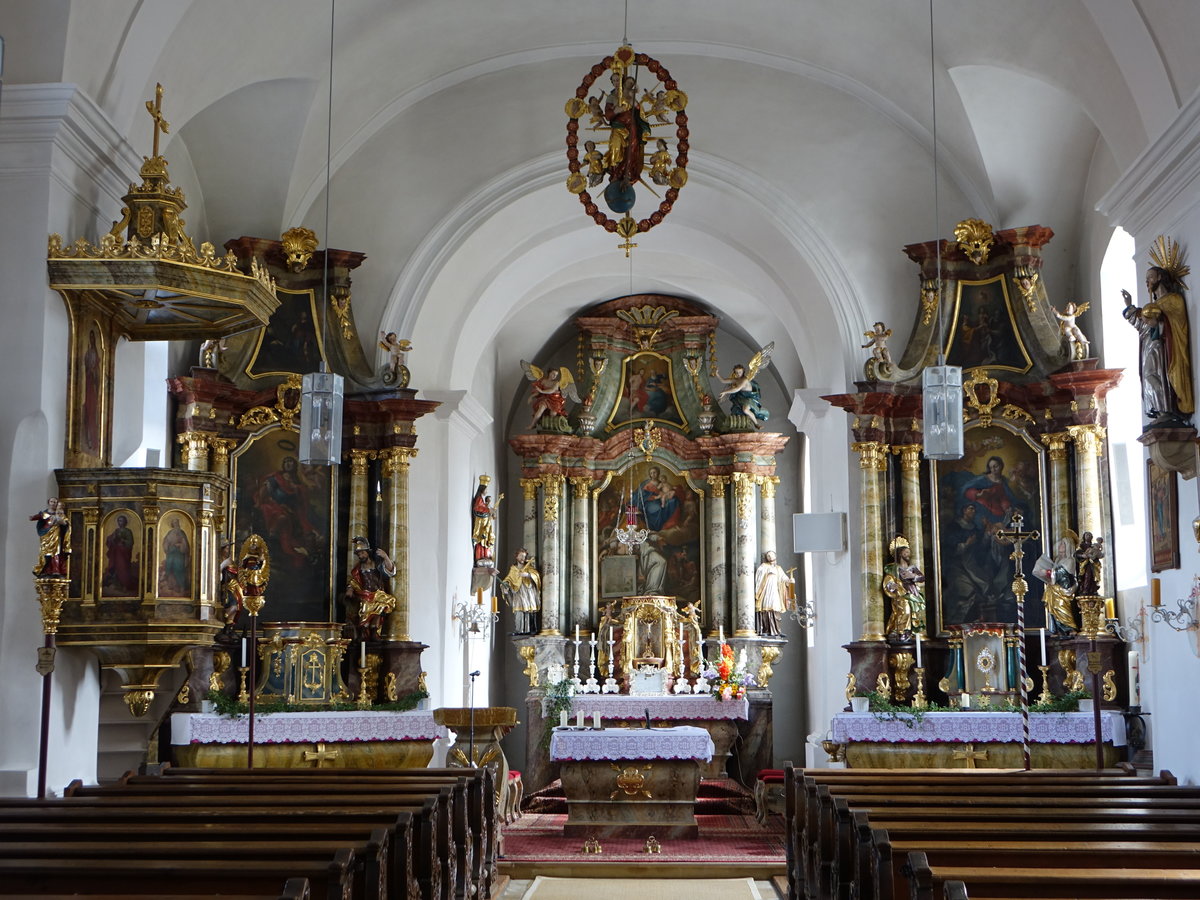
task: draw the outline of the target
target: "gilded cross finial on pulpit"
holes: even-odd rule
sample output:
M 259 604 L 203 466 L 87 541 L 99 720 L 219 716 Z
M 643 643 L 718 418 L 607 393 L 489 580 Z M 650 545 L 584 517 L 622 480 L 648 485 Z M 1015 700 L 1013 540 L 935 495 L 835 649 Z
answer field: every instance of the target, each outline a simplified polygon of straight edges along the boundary
M 966 743 L 962 749 L 953 751 L 953 759 L 965 761 L 965 767 L 972 769 L 976 768 L 976 761 L 986 762 L 988 755 L 988 750 L 975 750 L 973 743 Z
M 316 768 L 321 768 L 326 767 L 323 763 L 337 759 L 340 755 L 340 750 L 327 748 L 325 742 L 318 742 L 316 745 L 316 750 L 303 752 L 303 760 L 307 762 L 311 761 L 316 763 Z
M 162 115 L 161 105 L 164 89 L 160 82 L 156 84 L 154 101 L 146 101 L 146 108 L 154 123 L 153 128 L 153 143 L 152 158 L 159 156 L 159 135 L 169 133 L 169 124 Z

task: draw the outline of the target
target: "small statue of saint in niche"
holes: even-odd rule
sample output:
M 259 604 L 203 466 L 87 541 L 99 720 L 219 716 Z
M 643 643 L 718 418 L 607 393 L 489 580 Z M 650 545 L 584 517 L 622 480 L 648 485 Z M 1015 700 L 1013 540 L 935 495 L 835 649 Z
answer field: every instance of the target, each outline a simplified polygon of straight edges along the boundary
M 926 630 L 926 604 L 923 586 L 925 578 L 921 569 L 912 563 L 912 552 L 908 540 L 901 535 L 897 535 L 889 546 L 894 561 L 885 566 L 882 587 L 883 592 L 891 603 L 891 612 L 885 631 L 905 638 L 914 633 L 924 634 Z

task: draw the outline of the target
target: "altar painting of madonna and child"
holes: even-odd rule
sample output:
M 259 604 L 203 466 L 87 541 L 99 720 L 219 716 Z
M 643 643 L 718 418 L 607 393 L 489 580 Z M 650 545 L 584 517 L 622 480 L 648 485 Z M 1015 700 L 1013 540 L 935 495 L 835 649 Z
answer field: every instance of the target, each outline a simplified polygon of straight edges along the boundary
M 611 479 L 595 498 L 597 546 L 596 557 L 601 596 L 606 598 L 645 595 L 673 596 L 685 601 L 701 603 L 703 566 L 701 532 L 703 513 L 701 495 L 688 484 L 684 476 L 674 473 L 656 460 L 638 462 Z M 628 509 L 631 498 L 635 527 L 647 530 L 647 540 L 631 548 L 616 538 L 616 528 L 629 523 Z
M 1019 512 L 1024 518 L 1022 531 L 1039 531 L 1039 539 L 1024 543 L 1023 569 L 1029 588 L 1026 598 L 1025 621 L 1027 629 L 1044 626 L 1043 583 L 1032 576 L 1034 564 L 1047 542 L 1044 530 L 1041 453 L 1022 436 L 997 425 L 968 429 L 965 434 L 965 448 L 962 460 L 934 463 L 941 628 L 970 622 L 1016 623 L 1017 613 L 1012 587 L 1014 577 L 1013 546 L 999 537 L 999 533 L 1013 529 L 1013 517 Z
M 331 621 L 331 575 L 332 543 L 330 523 L 332 500 L 330 467 L 303 465 L 298 461 L 298 434 L 276 427 L 255 437 L 234 454 L 234 484 L 235 488 L 234 535 L 237 549 L 252 532 L 261 535 L 267 543 L 271 572 L 263 618 L 268 621 Z
M 946 364 L 969 369 L 981 367 L 1021 373 L 1028 372 L 1032 365 L 1014 318 L 1012 305 L 1004 275 L 982 281 L 959 281 L 946 352 Z
M 622 363 L 622 378 L 619 397 L 610 420 L 610 427 L 616 427 L 636 420 L 655 419 L 683 427 L 686 423 L 677 405 L 670 359 L 657 353 L 646 351 L 625 358 Z

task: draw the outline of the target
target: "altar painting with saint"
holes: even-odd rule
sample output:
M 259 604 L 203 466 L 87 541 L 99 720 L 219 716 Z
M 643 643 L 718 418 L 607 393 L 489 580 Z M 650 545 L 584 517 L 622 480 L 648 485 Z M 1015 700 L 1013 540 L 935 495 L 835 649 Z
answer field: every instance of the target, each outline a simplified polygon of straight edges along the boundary
M 615 428 L 628 423 L 648 419 L 654 419 L 682 427 L 686 427 L 686 422 L 677 404 L 671 359 L 655 352 L 646 351 L 625 358 L 622 363 L 622 378 L 617 401 L 609 422 L 609 428 Z
M 966 370 L 983 367 L 993 370 L 1026 373 L 1033 367 L 1013 315 L 1013 308 L 1004 276 L 1000 275 L 987 280 L 958 282 L 946 350 L 946 363 Z
M 1017 614 L 1013 586 L 1012 544 L 1001 540 L 999 532 L 1013 530 L 1013 516 L 1019 512 L 1024 517 L 1023 530 L 1040 532 L 1041 540 L 1024 543 L 1023 569 L 1029 588 L 1026 598 L 1025 621 L 1027 629 L 1044 626 L 1043 583 L 1032 576 L 1035 561 L 1048 542 L 1044 529 L 1042 486 L 1044 482 L 1040 450 L 1021 435 L 999 425 L 966 429 L 963 459 L 934 464 L 940 622 L 942 632 L 951 625 L 980 622 L 1016 623 Z
M 275 426 L 253 437 L 233 454 L 234 508 L 234 535 L 238 547 L 250 534 L 257 533 L 265 539 L 270 557 L 271 575 L 263 617 L 268 621 L 333 621 L 332 558 L 333 548 L 331 468 L 303 465 L 298 460 L 298 434 Z
M 603 596 L 664 595 L 697 603 L 701 601 L 703 563 L 700 525 L 703 519 L 702 495 L 689 485 L 685 476 L 675 473 L 657 460 L 642 460 L 611 479 L 596 493 L 595 504 L 597 569 Z M 648 531 L 647 541 L 632 547 L 621 544 L 616 535 L 616 528 L 628 524 L 628 507 L 632 499 L 636 527 Z

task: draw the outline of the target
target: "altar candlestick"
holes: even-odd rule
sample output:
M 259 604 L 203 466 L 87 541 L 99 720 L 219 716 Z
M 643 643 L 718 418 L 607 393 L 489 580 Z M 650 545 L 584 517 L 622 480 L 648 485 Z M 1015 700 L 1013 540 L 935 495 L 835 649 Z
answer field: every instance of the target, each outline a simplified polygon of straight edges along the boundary
M 920 632 L 915 632 L 915 643 L 916 665 L 917 668 L 923 668 L 922 655 L 922 641 Z
M 1042 628 L 1040 632 L 1041 663 L 1043 666 L 1047 665 L 1046 632 L 1047 628 Z
M 241 666 L 245 668 L 247 657 L 247 640 L 244 636 L 241 640 Z

